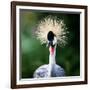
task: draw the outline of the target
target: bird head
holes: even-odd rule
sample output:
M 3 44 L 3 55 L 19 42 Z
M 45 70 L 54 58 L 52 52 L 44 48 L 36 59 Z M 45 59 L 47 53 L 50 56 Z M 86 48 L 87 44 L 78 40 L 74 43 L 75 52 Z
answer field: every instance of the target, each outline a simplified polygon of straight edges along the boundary
M 56 47 L 57 43 L 56 35 L 51 31 L 49 31 L 47 35 L 48 44 L 47 42 L 49 49 L 49 51 L 53 54 Z
M 49 48 L 50 46 L 54 48 L 57 44 L 57 42 L 56 35 L 51 31 L 49 31 L 47 35 L 48 44 Z
M 66 26 L 64 22 L 64 20 L 58 19 L 56 17 L 54 18 L 53 16 L 53 18 L 49 16 L 45 18 L 39 22 L 37 27 L 37 31 L 35 32 L 36 34 L 37 39 L 39 39 L 42 45 L 43 44 L 48 44 L 49 47 L 56 47 L 56 45 L 58 45 L 62 46 L 66 44 L 67 42 L 66 43 L 67 36 L 66 38 L 67 31 L 66 30 Z

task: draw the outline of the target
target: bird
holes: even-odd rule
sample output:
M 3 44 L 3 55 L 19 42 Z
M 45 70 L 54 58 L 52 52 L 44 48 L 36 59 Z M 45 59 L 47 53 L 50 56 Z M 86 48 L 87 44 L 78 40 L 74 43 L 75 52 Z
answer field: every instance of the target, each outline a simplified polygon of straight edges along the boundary
M 42 44 L 46 44 L 48 46 L 49 50 L 49 63 L 47 64 L 42 65 L 36 69 L 33 75 L 34 78 L 43 78 L 58 77 L 62 77 L 66 76 L 65 74 L 65 70 L 59 65 L 56 63 L 56 49 L 57 45 L 63 45 L 63 47 L 66 43 L 66 38 L 67 40 L 66 33 L 67 35 L 66 28 L 67 30 L 66 25 L 62 19 L 60 20 L 55 17 L 47 16 L 49 17 L 44 18 L 44 20 L 41 20 L 39 23 L 37 27 L 37 31 L 35 32 L 36 34 L 37 39 L 39 39 L 41 43 Z

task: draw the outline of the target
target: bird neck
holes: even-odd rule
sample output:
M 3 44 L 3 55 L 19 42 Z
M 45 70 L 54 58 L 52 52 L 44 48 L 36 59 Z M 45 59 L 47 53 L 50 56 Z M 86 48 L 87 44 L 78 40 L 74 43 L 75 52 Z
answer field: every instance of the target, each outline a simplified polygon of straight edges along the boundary
M 56 47 L 52 47 L 54 48 L 50 47 L 50 51 L 49 60 L 49 64 L 51 65 L 56 63 L 55 59 L 56 53 Z
M 56 47 L 52 48 L 51 46 L 49 49 L 50 53 L 49 58 L 49 77 L 51 77 L 51 72 L 53 68 L 53 67 L 56 63 L 55 59 L 56 53 Z

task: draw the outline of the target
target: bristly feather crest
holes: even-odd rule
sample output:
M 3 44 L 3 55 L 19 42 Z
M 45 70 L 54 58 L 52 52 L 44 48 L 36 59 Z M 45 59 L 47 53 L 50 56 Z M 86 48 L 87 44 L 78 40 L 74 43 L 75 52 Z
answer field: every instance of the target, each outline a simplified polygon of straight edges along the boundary
M 44 20 L 41 20 L 38 25 L 37 27 L 37 31 L 35 32 L 37 37 L 37 39 L 41 40 L 40 41 L 42 45 L 43 44 L 47 43 L 47 35 L 49 31 L 52 31 L 56 36 L 57 40 L 57 44 L 62 46 L 66 44 L 67 42 L 66 41 L 67 39 L 66 34 L 69 33 L 65 30 L 67 29 L 65 24 L 63 20 L 59 19 L 58 19 L 55 17 L 49 17 L 51 16 L 44 18 Z

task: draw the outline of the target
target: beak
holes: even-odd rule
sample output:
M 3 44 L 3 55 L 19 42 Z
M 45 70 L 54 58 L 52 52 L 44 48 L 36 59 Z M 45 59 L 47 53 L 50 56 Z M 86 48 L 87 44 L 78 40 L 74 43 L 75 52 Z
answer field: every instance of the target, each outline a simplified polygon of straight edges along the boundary
M 48 43 L 48 47 L 51 47 L 49 46 L 53 47 L 56 45 L 53 45 L 53 41 L 49 41 Z

